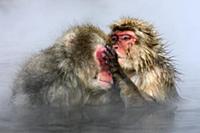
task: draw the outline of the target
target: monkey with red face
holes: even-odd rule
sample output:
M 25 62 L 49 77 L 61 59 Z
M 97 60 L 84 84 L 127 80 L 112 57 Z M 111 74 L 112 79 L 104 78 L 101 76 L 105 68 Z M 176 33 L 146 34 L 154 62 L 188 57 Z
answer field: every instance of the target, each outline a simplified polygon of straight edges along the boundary
M 114 79 L 118 85 L 121 90 L 121 96 L 127 106 L 131 105 L 144 103 L 144 101 L 150 101 L 158 103 L 170 103 L 173 101 L 178 99 L 178 94 L 176 88 L 177 71 L 173 65 L 170 57 L 168 57 L 165 47 L 160 38 L 158 34 L 152 25 L 142 20 L 137 19 L 133 18 L 122 18 L 111 25 L 110 41 L 108 44 L 108 49 L 106 53 L 107 57 L 106 56 L 107 63 L 110 67 L 110 71 L 112 72 Z M 140 100 L 141 95 L 145 100 Z
M 112 97 L 111 90 L 112 85 L 113 81 L 111 74 L 105 62 L 104 57 L 105 46 L 107 35 L 98 28 L 92 25 L 86 25 L 73 26 L 66 32 L 50 47 L 31 57 L 25 64 L 22 69 L 17 76 L 14 84 L 14 88 L 13 92 L 14 102 L 17 103 L 23 100 L 29 104 L 38 105 L 45 104 L 58 107 L 71 106 L 78 106 L 88 104 L 96 105 L 101 104 L 110 103 Z

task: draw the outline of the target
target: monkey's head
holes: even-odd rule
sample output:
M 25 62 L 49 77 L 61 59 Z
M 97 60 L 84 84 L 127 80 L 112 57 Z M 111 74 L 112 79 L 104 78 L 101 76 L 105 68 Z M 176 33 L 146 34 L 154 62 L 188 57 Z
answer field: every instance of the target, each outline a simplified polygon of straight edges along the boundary
M 158 54 L 164 52 L 162 51 L 162 47 L 160 44 L 160 40 L 162 40 L 158 37 L 158 33 L 154 30 L 154 27 L 150 24 L 144 21 L 138 19 L 132 18 L 123 18 L 115 22 L 110 26 L 111 30 L 111 34 L 109 36 L 109 42 L 115 50 L 118 55 L 118 60 L 120 64 L 123 69 L 131 71 L 134 70 L 137 72 L 139 72 L 143 70 L 148 68 L 155 63 Z
M 71 28 L 63 38 L 62 36 L 62 42 L 65 42 L 65 50 L 66 52 L 71 54 L 69 54 L 73 64 L 73 70 L 75 74 L 81 81 L 85 86 L 86 88 L 105 89 L 111 88 L 111 86 L 113 82 L 111 73 L 109 71 L 108 67 L 105 62 L 104 57 L 104 50 L 106 50 L 105 45 L 107 37 L 105 33 L 98 28 L 92 25 L 88 24 L 85 25 L 77 26 Z

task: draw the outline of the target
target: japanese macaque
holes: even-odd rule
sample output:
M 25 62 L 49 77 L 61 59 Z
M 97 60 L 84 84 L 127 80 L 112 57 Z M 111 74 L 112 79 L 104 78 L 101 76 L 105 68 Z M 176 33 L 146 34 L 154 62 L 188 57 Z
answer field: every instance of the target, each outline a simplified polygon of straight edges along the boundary
M 110 93 L 111 87 L 113 83 L 113 79 L 108 67 L 105 62 L 104 58 L 105 45 L 107 36 L 98 28 L 89 24 L 72 27 L 57 40 L 54 45 L 44 50 L 30 58 L 19 73 L 15 81 L 14 90 L 14 102 L 21 101 L 23 99 L 29 103 L 36 105 L 46 104 L 58 107 L 59 106 L 72 106 L 90 104 L 98 105 L 99 104 L 109 103 L 111 98 Z
M 141 96 L 147 101 L 159 103 L 171 103 L 173 100 L 178 99 L 178 94 L 176 88 L 177 72 L 171 60 L 171 57 L 168 57 L 165 47 L 159 35 L 155 30 L 153 26 L 145 21 L 133 18 L 122 18 L 111 25 L 110 41 L 109 43 L 111 48 L 108 47 L 106 60 L 108 65 L 110 65 L 110 71 L 112 72 L 114 80 L 115 80 L 121 90 L 121 96 L 125 103 L 129 105 L 130 104 L 140 103 L 140 96 Z M 141 95 L 138 95 L 138 90 L 139 92 Z M 141 101 L 142 104 L 145 101 Z

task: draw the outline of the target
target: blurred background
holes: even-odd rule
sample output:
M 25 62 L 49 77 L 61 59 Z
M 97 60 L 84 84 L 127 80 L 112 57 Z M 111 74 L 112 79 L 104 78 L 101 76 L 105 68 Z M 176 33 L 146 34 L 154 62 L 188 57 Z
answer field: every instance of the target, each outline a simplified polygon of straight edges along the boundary
M 108 33 L 109 31 L 109 24 L 123 16 L 127 16 L 139 18 L 148 21 L 154 25 L 163 38 L 175 59 L 177 69 L 182 73 L 181 77 L 182 81 L 178 83 L 178 90 L 180 94 L 185 100 L 186 103 L 178 109 L 177 120 L 175 127 L 173 131 L 178 131 L 182 132 L 187 131 L 196 132 L 200 131 L 200 127 L 196 124 L 200 122 L 200 107 L 198 103 L 200 102 L 200 92 L 199 88 L 200 84 L 200 79 L 199 75 L 200 67 L 200 39 L 199 35 L 200 29 L 200 2 L 197 0 L 168 0 L 164 1 L 156 0 L 125 0 L 121 1 L 113 0 L 55 0 L 42 0 L 38 1 L 30 0 L 0 0 L 0 104 L 1 112 L 4 112 L 3 108 L 6 108 L 11 92 L 10 88 L 16 72 L 20 68 L 20 64 L 24 62 L 30 55 L 53 44 L 56 38 L 57 38 L 71 25 L 89 22 L 99 26 L 101 28 Z M 2 123 L 0 118 L 0 128 Z

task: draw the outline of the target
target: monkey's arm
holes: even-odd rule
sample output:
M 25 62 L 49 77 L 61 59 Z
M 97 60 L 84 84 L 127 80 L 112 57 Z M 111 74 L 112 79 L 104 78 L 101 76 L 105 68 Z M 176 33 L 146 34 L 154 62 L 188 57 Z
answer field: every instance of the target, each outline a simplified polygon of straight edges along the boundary
M 133 105 L 135 106 L 142 105 L 146 102 L 144 98 L 140 92 L 139 91 L 137 87 L 123 71 L 119 68 L 118 71 L 112 72 L 112 73 L 114 80 L 121 90 L 120 93 L 123 100 L 127 106 Z
M 142 105 L 148 102 L 144 99 L 148 99 L 150 98 L 146 95 L 142 93 L 138 90 L 138 88 L 131 80 L 123 71 L 118 62 L 117 55 L 113 49 L 109 47 L 107 47 L 106 56 L 107 64 L 109 65 L 110 69 L 111 72 L 115 82 L 119 87 L 121 89 L 120 93 L 122 98 L 127 106 L 129 106 L 134 105 L 132 106 Z

